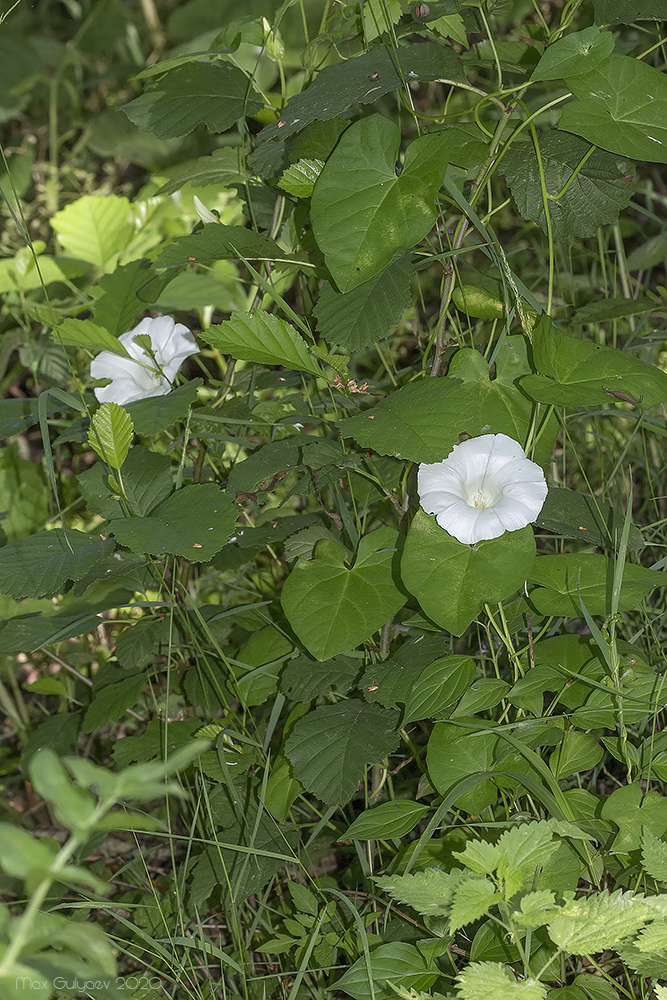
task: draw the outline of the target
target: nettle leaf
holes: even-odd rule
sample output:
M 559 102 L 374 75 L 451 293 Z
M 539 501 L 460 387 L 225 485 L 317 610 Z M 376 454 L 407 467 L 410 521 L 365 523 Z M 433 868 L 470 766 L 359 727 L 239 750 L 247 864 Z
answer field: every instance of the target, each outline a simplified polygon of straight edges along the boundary
M 127 456 L 134 432 L 134 427 L 132 419 L 127 411 L 121 406 L 112 402 L 105 402 L 92 417 L 88 438 L 88 444 L 106 463 L 116 470 L 120 470 Z
M 84 348 L 92 352 L 98 352 L 105 350 L 124 357 L 128 357 L 128 352 L 118 339 L 102 327 L 89 320 L 80 320 L 66 317 L 59 325 L 53 328 L 52 333 L 54 340 L 68 346 L 72 346 Z
M 326 66 L 307 89 L 291 98 L 282 110 L 280 120 L 266 127 L 260 134 L 260 142 L 277 138 L 283 140 L 315 121 L 325 121 L 336 117 L 353 104 L 373 103 L 391 90 L 401 89 L 406 81 L 427 81 L 461 78 L 461 63 L 451 48 L 431 42 L 413 44 L 391 51 L 384 46 L 378 46 L 369 52 L 334 66 Z
M 203 379 L 196 378 L 163 396 L 154 397 L 137 401 L 129 404 L 125 408 L 133 419 L 135 434 L 150 436 L 160 433 L 178 421 L 186 417 L 191 406 L 197 400 L 199 387 L 203 384 Z
M 340 838 L 341 840 L 396 839 L 407 835 L 417 824 L 429 810 L 429 806 L 406 800 L 394 800 L 366 810 L 359 815 Z
M 415 909 L 420 914 L 433 916 L 448 915 L 455 891 L 461 884 L 465 884 L 478 877 L 458 868 L 446 872 L 439 868 L 430 868 L 413 874 L 379 877 L 375 879 L 376 884 L 394 899 Z
M 667 163 L 667 79 L 663 73 L 644 62 L 624 55 L 612 54 L 594 71 L 567 79 L 566 84 L 578 100 L 565 106 L 559 122 L 559 128 L 580 135 L 588 141 L 620 155 L 654 162 Z
M 239 511 L 227 495 L 214 483 L 186 485 L 154 508 L 150 516 L 111 521 L 108 530 L 124 545 L 133 551 L 158 555 L 167 553 L 180 556 L 196 562 L 207 562 L 225 545 Z
M 247 75 L 239 68 L 229 63 L 211 63 L 198 61 L 169 71 L 154 88 L 125 105 L 122 109 L 131 121 L 140 128 L 164 139 L 186 135 L 203 121 L 210 132 L 221 133 L 233 126 L 238 119 L 256 114 L 262 106 Z
M 471 657 L 461 656 L 448 656 L 433 662 L 424 669 L 412 686 L 405 705 L 403 725 L 422 719 L 438 717 L 448 708 L 457 703 L 469 688 L 475 677 L 475 666 Z
M 642 835 L 642 867 L 648 875 L 660 882 L 667 882 L 667 843 L 652 833 L 650 829 L 645 828 Z
M 347 569 L 344 548 L 334 541 L 323 540 L 316 547 L 314 560 L 300 559 L 285 582 L 281 595 L 281 604 L 291 626 L 302 643 L 315 658 L 322 661 L 356 646 L 369 638 L 402 607 L 406 599 L 405 594 L 396 586 L 392 570 L 398 537 L 392 529 L 381 528 L 361 538 L 353 568 Z
M 410 526 L 401 560 L 401 578 L 408 591 L 416 597 L 426 615 L 443 628 L 455 635 L 461 635 L 487 602 L 494 605 L 522 587 L 529 576 L 535 557 L 535 540 L 530 526 L 481 543 L 473 547 L 459 542 L 438 525 L 435 517 L 418 510 Z
M 554 234 L 561 239 L 571 236 L 593 236 L 601 225 L 615 222 L 621 210 L 627 206 L 636 188 L 636 175 L 633 161 L 597 149 L 579 168 L 591 146 L 586 140 L 552 129 L 539 135 L 540 157 L 548 196 L 548 207 Z M 540 173 L 540 164 L 533 142 L 512 146 L 503 158 L 501 167 L 519 211 L 523 217 L 537 222 L 545 233 L 547 229 Z M 576 178 L 564 191 L 576 169 Z
M 263 311 L 251 313 L 236 313 L 231 319 L 208 328 L 202 335 L 211 346 L 238 359 L 270 365 L 281 365 L 291 369 L 304 371 L 317 375 L 323 375 L 321 366 L 302 337 L 289 323 Z
M 449 159 L 446 137 L 443 133 L 427 134 L 413 141 L 407 148 L 401 173 L 397 177 L 396 164 L 401 138 L 399 126 L 380 115 L 373 115 L 352 124 L 343 134 L 320 174 L 311 198 L 311 219 L 314 234 L 331 274 L 342 292 L 346 292 L 365 281 L 388 265 L 396 254 L 413 246 L 425 237 L 436 221 L 435 198 L 443 181 Z
M 440 975 L 439 970 L 429 971 L 427 963 L 420 951 L 413 945 L 399 941 L 381 945 L 370 953 L 370 966 L 374 989 L 372 993 L 365 956 L 357 960 L 336 983 L 336 987 L 359 1000 L 387 1000 L 395 1000 L 398 988 L 415 993 L 430 988 Z
M 75 529 L 54 529 L 11 542 L 0 548 L 0 592 L 19 600 L 29 597 L 40 598 L 60 594 L 68 582 L 79 580 L 113 549 L 114 542 L 96 535 L 89 535 Z
M 316 181 L 319 176 L 324 165 L 324 160 L 303 158 L 291 165 L 282 175 L 279 182 L 281 188 L 294 196 L 302 198 L 310 198 Z
M 567 902 L 551 920 L 547 927 L 550 938 L 558 947 L 575 955 L 595 954 L 617 946 L 622 939 L 630 936 L 642 927 L 652 916 L 642 899 L 629 892 L 618 891 L 608 894 L 603 892 L 587 898 L 583 897 Z
M 155 263 L 156 267 L 168 267 L 181 266 L 189 262 L 205 262 L 213 260 L 241 259 L 274 261 L 284 259 L 285 253 L 273 239 L 241 226 L 226 226 L 219 223 L 206 223 L 197 232 L 174 239 L 157 257 Z
M 468 391 L 460 379 L 447 377 L 422 379 L 402 387 L 370 409 L 356 416 L 340 421 L 339 426 L 342 436 L 354 438 L 361 447 L 371 449 L 382 455 L 389 455 L 415 462 L 435 462 L 443 460 L 457 441 L 462 428 L 473 419 Z
M 590 27 L 560 38 L 546 49 L 531 76 L 531 81 L 546 80 L 558 80 L 567 77 L 587 73 L 598 68 L 614 50 L 614 35 L 609 32 L 602 32 L 596 27 Z
M 520 380 L 520 386 L 533 399 L 550 404 L 572 406 L 595 406 L 614 401 L 631 402 L 646 410 L 667 399 L 667 373 L 624 352 L 573 338 L 555 326 L 547 316 L 541 318 L 533 333 L 533 358 L 539 375 L 527 375 Z
M 530 582 L 538 584 L 539 588 L 531 591 L 530 600 L 542 614 L 582 617 L 580 597 L 590 614 L 601 615 L 609 613 L 615 565 L 613 561 L 600 554 L 588 553 L 571 553 L 560 555 L 540 555 L 528 569 L 527 578 Z M 643 566 L 625 563 L 619 603 L 619 611 L 628 611 L 636 608 L 645 595 L 658 586 L 664 585 L 665 579 L 661 572 L 647 569 Z
M 285 754 L 292 766 L 293 776 L 307 789 L 328 805 L 342 805 L 353 796 L 363 776 L 366 765 L 379 761 L 394 751 L 399 741 L 398 725 L 399 716 L 396 711 L 360 701 L 344 701 L 334 705 L 322 705 L 297 721 L 285 746 Z
M 324 284 L 314 311 L 320 331 L 328 343 L 338 345 L 351 352 L 369 347 L 388 336 L 392 327 L 398 324 L 411 301 L 411 288 L 414 270 L 408 258 L 402 258 L 346 293 L 338 293 L 329 282 Z
M 53 216 L 50 223 L 66 253 L 78 260 L 83 260 L 105 270 L 113 263 L 130 242 L 134 231 L 130 210 L 130 203 L 127 198 L 114 195 L 85 196 L 67 205 Z
M 494 883 L 487 879 L 483 878 L 470 878 L 457 887 L 454 893 L 450 914 L 449 933 L 454 934 L 457 930 L 487 914 L 493 905 L 501 899 L 501 895 L 496 889 Z
M 546 1000 L 548 987 L 533 979 L 516 980 L 512 972 L 503 964 L 492 962 L 470 962 L 458 978 L 457 993 L 461 1000 L 480 1000 L 487 997 L 496 997 L 511 998 L 516 996 L 518 1000 Z

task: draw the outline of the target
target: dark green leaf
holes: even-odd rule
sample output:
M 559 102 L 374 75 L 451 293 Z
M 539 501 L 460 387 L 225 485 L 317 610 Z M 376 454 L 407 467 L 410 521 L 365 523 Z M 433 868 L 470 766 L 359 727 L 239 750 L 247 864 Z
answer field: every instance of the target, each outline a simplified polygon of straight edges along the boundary
M 267 491 L 274 488 L 273 477 L 278 476 L 283 479 L 282 473 L 291 471 L 300 465 L 300 454 L 305 435 L 294 435 L 296 436 L 269 443 L 260 448 L 243 461 L 235 465 L 230 475 L 229 484 L 230 492 L 239 492 L 246 493 Z
M 44 645 L 60 642 L 72 637 L 94 631 L 99 625 L 100 620 L 97 614 L 80 614 L 71 615 L 48 615 L 34 614 L 18 615 L 0 624 L 0 653 L 30 652 Z
M 136 446 L 130 450 L 123 466 L 123 484 L 127 499 L 134 514 L 141 516 L 147 515 L 157 504 L 166 499 L 172 488 L 171 463 L 168 456 L 152 452 L 142 446 Z
M 133 420 L 135 434 L 150 436 L 158 434 L 179 420 L 186 417 L 191 406 L 197 400 L 198 389 L 203 383 L 203 379 L 197 378 L 165 395 L 141 400 L 128 404 L 126 408 Z
M 414 270 L 406 257 L 390 265 L 385 270 L 345 293 L 337 293 L 330 283 L 324 283 L 314 313 L 318 323 L 318 328 L 329 344 L 336 344 L 351 352 L 363 349 L 388 336 L 392 327 L 398 324 L 405 310 L 411 303 L 411 286 Z
M 551 486 L 546 500 L 535 522 L 539 527 L 569 538 L 576 538 L 599 547 L 616 546 L 620 539 L 624 523 L 624 516 L 605 503 L 594 498 L 565 488 Z M 635 525 L 631 525 L 628 543 L 631 552 L 644 548 L 644 541 L 640 531 Z
M 108 684 L 95 694 L 91 703 L 86 712 L 81 730 L 85 733 L 91 733 L 111 722 L 115 722 L 121 719 L 127 709 L 136 703 L 146 682 L 146 676 L 142 673 L 138 673 L 132 676 L 124 678 L 115 683 Z
M 236 507 L 215 483 L 186 485 L 154 508 L 149 517 L 134 517 L 110 522 L 109 529 L 121 543 L 135 552 L 155 554 L 171 553 L 198 562 L 207 562 L 222 548 L 233 528 L 238 512 Z
M 385 268 L 397 253 L 408 249 L 425 237 L 436 221 L 435 198 L 443 181 L 449 159 L 445 134 L 436 132 L 419 137 L 408 146 L 400 175 L 395 174 L 401 136 L 399 126 L 379 115 L 373 115 L 352 124 L 342 136 L 319 176 L 311 198 L 311 216 L 313 231 L 331 274 L 342 292 L 347 292 Z
M 245 176 L 242 167 L 240 153 L 241 147 L 222 147 L 214 150 L 211 155 L 200 157 L 161 171 L 161 175 L 170 178 L 155 194 L 160 195 L 171 195 L 188 184 L 198 188 L 213 185 L 221 188 L 244 182 Z
M 182 266 L 192 261 L 203 262 L 226 259 L 279 260 L 286 256 L 276 242 L 268 237 L 241 226 L 227 226 L 217 223 L 207 223 L 196 232 L 189 235 L 175 238 L 171 244 L 161 251 L 154 264 L 159 267 Z
M 240 118 L 255 114 L 262 106 L 255 94 L 248 78 L 242 70 L 228 63 L 193 62 L 167 73 L 153 89 L 123 106 L 123 110 L 134 124 L 162 139 L 186 135 L 203 121 L 211 132 L 218 133 L 226 131 Z
M 148 260 L 142 259 L 117 267 L 112 273 L 103 275 L 97 286 L 101 292 L 94 305 L 94 321 L 115 337 L 132 329 L 133 322 L 137 315 L 157 300 L 167 278 L 158 274 L 150 266 Z
M 359 687 L 363 692 L 367 701 L 378 702 L 386 707 L 396 707 L 407 702 L 410 697 L 412 689 L 423 673 L 425 674 L 435 659 L 439 664 L 445 652 L 445 643 L 442 635 L 422 635 L 401 645 L 397 652 L 388 660 L 369 665 L 360 682 Z M 447 673 L 447 669 L 443 669 L 443 674 Z
M 429 778 L 440 795 L 447 795 L 458 781 L 469 776 L 491 770 L 498 738 L 489 732 L 469 733 L 450 723 L 436 723 L 428 742 L 427 758 Z M 489 780 L 484 780 L 470 791 L 464 793 L 455 800 L 454 805 L 476 815 L 497 799 L 497 787 Z
M 251 313 L 237 313 L 230 319 L 218 325 L 210 326 L 202 335 L 209 344 L 223 353 L 238 359 L 270 365 L 281 365 L 287 368 L 309 372 L 316 375 L 322 375 L 321 365 L 311 353 L 303 337 L 286 321 L 263 311 Z
M 31 758 L 38 750 L 48 748 L 60 756 L 67 754 L 77 741 L 80 723 L 80 712 L 68 712 L 54 715 L 43 720 L 31 734 L 23 750 L 21 761 L 22 769 L 25 773 Z
M 398 839 L 408 834 L 429 810 L 429 806 L 406 800 L 393 800 L 366 810 L 358 816 L 341 837 L 341 840 L 356 839 L 360 840 L 375 839 Z
M 428 42 L 410 45 L 393 52 L 383 45 L 338 65 L 326 67 L 320 72 L 308 89 L 290 99 L 282 110 L 280 121 L 267 126 L 260 134 L 261 142 L 278 137 L 282 140 L 313 122 L 334 118 L 354 103 L 371 104 L 390 91 L 403 88 L 405 80 L 416 80 L 461 79 L 461 65 L 453 49 L 434 43 Z
M 610 298 L 592 302 L 576 310 L 569 321 L 571 324 L 582 325 L 597 323 L 610 322 L 611 320 L 655 311 L 656 303 L 646 299 L 639 300 L 622 298 Z
M 448 377 L 418 380 L 402 387 L 372 408 L 354 417 L 341 421 L 339 425 L 342 437 L 353 437 L 362 448 L 370 448 L 382 455 L 389 455 L 415 462 L 434 462 L 443 460 L 457 441 L 462 428 L 472 421 L 473 414 L 467 389 L 461 380 Z
M 308 702 L 317 697 L 322 697 L 333 692 L 346 695 L 352 688 L 361 668 L 361 661 L 341 654 L 327 661 L 319 662 L 305 655 L 301 655 L 289 661 L 280 675 L 280 689 L 288 698 L 301 702 Z
M 634 164 L 629 160 L 601 150 L 594 151 L 577 173 L 572 183 L 568 183 L 590 149 L 590 143 L 575 136 L 553 130 L 540 133 L 539 142 L 550 216 L 555 235 L 561 239 L 571 236 L 592 236 L 601 225 L 615 222 L 621 210 L 627 206 L 636 188 Z M 523 143 L 511 148 L 503 158 L 502 167 L 513 197 L 522 216 L 537 222 L 546 233 L 546 220 L 540 173 L 540 165 L 533 143 Z
M 28 597 L 45 597 L 61 593 L 67 582 L 80 579 L 114 547 L 113 541 L 72 529 L 55 529 L 11 542 L 0 549 L 0 592 L 9 595 L 18 600 Z
M 291 763 L 294 777 L 306 788 L 328 805 L 342 805 L 352 797 L 363 776 L 366 765 L 379 761 L 395 749 L 399 739 L 397 728 L 399 717 L 395 711 L 358 701 L 344 701 L 334 705 L 323 705 L 297 721 L 285 746 L 285 753 Z
M 613 54 L 595 71 L 565 81 L 578 100 L 566 105 L 561 116 L 558 128 L 580 135 L 588 141 L 623 156 L 655 162 L 667 163 L 667 79 L 664 73 L 642 61 L 625 55 Z
M 611 596 L 614 572 L 614 562 L 602 555 L 587 553 L 551 555 L 539 556 L 528 570 L 527 578 L 541 587 L 531 592 L 531 600 L 542 614 L 582 617 L 580 597 L 590 615 L 610 614 Z M 628 563 L 624 566 L 623 581 L 620 593 L 619 611 L 627 611 L 637 607 L 645 595 L 658 586 L 663 586 L 666 580 L 663 573 Z
M 404 726 L 413 721 L 440 716 L 446 709 L 455 704 L 468 689 L 475 678 L 475 666 L 471 657 L 459 656 L 450 656 L 435 661 L 425 668 L 412 686 L 409 696 L 406 700 L 405 711 L 402 722 Z
M 601 25 L 620 23 L 630 24 L 636 21 L 653 19 L 660 20 L 667 20 L 667 10 L 665 6 L 665 0 L 593 0 L 595 23 Z
M 371 972 L 375 991 L 371 992 L 366 963 L 364 956 L 358 959 L 337 982 L 337 987 L 358 1000 L 387 1000 L 393 1000 L 398 995 L 387 983 L 391 983 L 395 986 L 420 996 L 420 991 L 429 989 L 439 976 L 438 971 L 429 971 L 427 963 L 420 951 L 413 945 L 400 941 L 395 941 L 388 944 L 382 944 L 371 953 L 370 960 Z

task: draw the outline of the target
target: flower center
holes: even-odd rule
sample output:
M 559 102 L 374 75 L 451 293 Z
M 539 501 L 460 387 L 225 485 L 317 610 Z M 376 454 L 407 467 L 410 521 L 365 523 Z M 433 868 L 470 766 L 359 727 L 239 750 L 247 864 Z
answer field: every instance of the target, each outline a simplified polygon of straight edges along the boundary
M 502 495 L 502 490 L 485 481 L 484 478 L 472 482 L 465 488 L 464 499 L 469 508 L 484 509 L 494 506 L 500 499 Z

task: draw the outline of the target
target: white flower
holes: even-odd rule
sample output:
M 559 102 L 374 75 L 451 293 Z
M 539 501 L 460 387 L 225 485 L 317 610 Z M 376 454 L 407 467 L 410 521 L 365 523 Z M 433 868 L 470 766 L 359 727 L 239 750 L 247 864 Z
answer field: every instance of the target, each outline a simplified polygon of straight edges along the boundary
M 461 543 L 472 544 L 523 528 L 537 518 L 546 498 L 547 487 L 543 471 L 537 464 L 527 459 L 520 444 L 503 434 L 487 434 L 456 445 L 444 461 L 432 464 L 421 464 L 418 473 L 418 491 L 422 508 L 429 514 L 435 514 L 437 523 Z
M 112 380 L 109 385 L 93 390 L 100 403 L 113 402 L 122 405 L 146 398 L 167 394 L 173 387 L 173 381 L 182 363 L 187 357 L 199 352 L 195 339 L 188 329 L 167 316 L 161 316 L 154 318 L 145 318 L 132 330 L 121 335 L 119 339 L 131 357 L 127 358 L 103 350 L 91 363 L 90 372 L 93 378 L 108 378 Z M 136 342 L 136 338 L 141 335 L 150 337 L 150 345 Z

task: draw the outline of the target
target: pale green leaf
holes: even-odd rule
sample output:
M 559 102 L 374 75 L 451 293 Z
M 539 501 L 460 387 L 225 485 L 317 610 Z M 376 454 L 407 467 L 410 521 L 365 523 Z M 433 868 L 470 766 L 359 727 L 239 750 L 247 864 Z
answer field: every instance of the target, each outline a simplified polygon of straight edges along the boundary
M 94 196 L 84 195 L 55 214 L 50 221 L 61 245 L 67 254 L 79 260 L 86 261 L 102 269 L 109 269 L 129 243 L 134 231 L 128 198 L 115 195 L 102 195 Z
M 103 327 L 96 324 L 89 320 L 80 320 L 66 317 L 60 324 L 53 329 L 52 334 L 55 340 L 69 346 L 81 347 L 95 353 L 105 350 L 124 357 L 129 357 L 127 350 L 120 341 Z
M 299 333 L 290 324 L 266 312 L 258 311 L 252 313 L 237 313 L 231 319 L 208 328 L 202 337 L 213 347 L 224 353 L 241 360 L 270 365 L 281 365 L 287 368 L 309 372 L 316 375 L 322 375 L 322 368 Z
M 468 924 L 473 922 L 488 913 L 492 906 L 501 899 L 500 893 L 497 892 L 494 884 L 486 878 L 469 878 L 461 883 L 454 892 L 450 914 L 450 921 L 449 930 L 451 934 Z
M 459 782 L 468 777 L 493 770 L 494 754 L 498 739 L 490 732 L 468 733 L 451 723 L 436 723 L 430 736 L 427 751 L 428 776 L 436 790 L 443 796 L 448 795 Z M 462 793 L 452 804 L 476 816 L 497 799 L 498 791 L 493 782 L 487 779 L 481 781 L 470 791 Z
M 491 997 L 506 1000 L 515 997 L 519 1000 L 544 1000 L 547 996 L 547 987 L 533 979 L 519 981 L 506 966 L 493 962 L 470 962 L 458 978 L 457 992 L 461 1000 L 486 1000 Z
M 283 174 L 279 182 L 281 188 L 294 196 L 302 198 L 310 198 L 316 181 L 319 176 L 325 161 L 318 159 L 310 159 L 304 158 L 291 165 Z
M 455 868 L 447 872 L 439 868 L 429 868 L 413 874 L 386 876 L 375 878 L 377 885 L 397 901 L 412 906 L 419 914 L 435 916 L 448 915 L 454 894 L 458 886 L 470 880 L 470 875 L 461 869 Z
M 366 810 L 359 815 L 340 838 L 343 840 L 398 839 L 408 834 L 429 810 L 429 806 L 406 800 L 393 800 Z
M 116 470 L 120 470 L 128 454 L 134 431 L 133 421 L 128 412 L 121 406 L 112 402 L 105 402 L 92 417 L 88 438 L 89 446 L 110 466 Z
M 548 890 L 537 890 L 521 896 L 520 911 L 513 914 L 513 920 L 525 927 L 539 927 L 544 925 L 548 922 L 550 912 L 556 908 L 555 901 L 555 894 Z
M 156 193 L 160 195 L 172 194 L 189 184 L 197 188 L 208 186 L 226 187 L 246 181 L 242 166 L 242 147 L 233 147 L 225 146 L 213 150 L 211 154 L 192 160 L 178 163 L 174 166 L 161 169 L 160 174 L 170 179 Z
M 642 835 L 642 866 L 645 872 L 653 878 L 660 882 L 667 882 L 667 844 L 661 839 L 653 834 L 649 828 L 644 828 Z
M 551 940 L 560 948 L 576 955 L 595 954 L 617 946 L 621 940 L 633 934 L 643 926 L 651 916 L 642 899 L 629 892 L 619 891 L 609 894 L 604 892 L 588 897 L 581 897 L 565 904 L 556 915 L 551 917 L 548 929 Z

